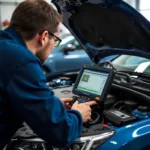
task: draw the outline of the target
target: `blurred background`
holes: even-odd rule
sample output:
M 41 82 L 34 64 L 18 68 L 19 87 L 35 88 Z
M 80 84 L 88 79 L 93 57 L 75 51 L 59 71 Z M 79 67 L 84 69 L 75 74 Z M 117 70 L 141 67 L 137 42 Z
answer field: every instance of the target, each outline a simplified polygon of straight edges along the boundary
M 3 29 L 8 26 L 12 13 L 17 5 L 22 1 L 24 0 L 0 0 L 0 29 Z M 150 0 L 123 0 L 127 2 L 139 11 L 149 20 L 150 20 Z M 69 32 L 62 24 L 61 29 L 61 36 L 65 35 L 63 34 L 68 34 Z M 50 3 L 51 0 L 45 0 L 49 3 Z
M 24 0 L 0 0 L 0 29 L 2 29 L 6 28 L 9 24 L 9 23 L 12 13 L 18 4 Z M 59 36 L 63 36 L 65 34 L 69 34 L 69 32 L 62 24 L 61 26 L 61 35 Z M 49 4 L 51 0 L 44 0 L 47 1 Z

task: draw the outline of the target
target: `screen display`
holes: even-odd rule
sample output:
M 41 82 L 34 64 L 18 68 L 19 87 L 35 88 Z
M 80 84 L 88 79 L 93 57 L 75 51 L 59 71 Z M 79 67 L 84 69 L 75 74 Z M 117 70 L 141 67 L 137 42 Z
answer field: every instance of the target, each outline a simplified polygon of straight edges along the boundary
M 91 93 L 101 96 L 102 93 L 106 83 L 107 79 L 109 75 L 109 74 L 102 72 L 94 71 L 86 69 L 83 72 L 79 82 L 77 86 L 77 89 L 80 90 L 90 93 Z

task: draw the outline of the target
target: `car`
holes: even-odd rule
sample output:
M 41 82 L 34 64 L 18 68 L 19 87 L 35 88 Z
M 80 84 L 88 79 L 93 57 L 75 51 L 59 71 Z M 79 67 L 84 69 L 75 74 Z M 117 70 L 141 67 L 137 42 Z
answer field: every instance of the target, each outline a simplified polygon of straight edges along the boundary
M 47 73 L 52 72 L 56 72 L 63 71 L 71 69 L 76 69 L 80 68 L 83 64 L 92 64 L 92 62 L 89 58 L 87 54 L 78 42 L 79 41 L 75 40 L 74 36 L 70 35 L 67 35 L 62 41 L 59 47 L 55 48 L 52 52 L 48 57 L 44 63 L 43 67 L 45 72 Z
M 81 68 L 84 64 L 88 65 L 93 64 L 92 60 L 90 59 L 88 55 L 84 50 L 77 40 L 76 40 L 74 36 L 70 34 L 67 34 L 62 37 L 63 38 L 62 42 L 61 42 L 59 47 L 55 48 L 45 61 L 43 65 L 43 69 L 45 73 L 52 73 L 57 72 L 64 71 L 72 69 L 77 69 Z M 113 55 L 104 58 L 100 60 L 101 62 L 115 59 L 118 55 Z
M 80 136 L 66 147 L 61 148 L 55 147 L 50 148 L 54 150 L 134 150 L 150 150 L 150 93 L 150 50 L 150 24 L 148 20 L 143 17 L 140 13 L 125 2 L 120 0 L 51 0 L 55 4 L 59 11 L 62 10 L 65 25 L 75 37 L 79 41 L 93 63 L 89 68 L 96 68 L 101 71 L 106 73 L 104 76 L 107 76 L 107 71 L 112 73 L 112 77 L 107 86 L 103 91 L 106 90 L 107 95 L 101 101 L 101 97 L 95 97 L 95 100 L 99 100 L 98 105 L 92 106 L 92 120 L 85 124 L 83 124 L 83 130 Z M 47 84 L 54 92 L 57 97 L 72 97 L 76 96 L 73 92 L 75 88 L 78 88 L 77 83 L 82 80 L 86 84 L 89 79 L 89 75 L 85 74 L 81 80 L 80 79 L 84 68 L 89 67 L 85 65 L 81 70 L 78 69 L 46 74 Z M 24 149 L 49 150 L 47 143 L 39 137 L 25 124 L 24 124 L 14 136 L 8 145 L 7 150 Z M 82 95 L 78 94 L 77 100 L 93 100 L 92 94 L 87 97 L 87 92 L 81 90 Z M 91 83 L 91 88 L 99 87 L 102 89 L 101 84 L 97 83 L 106 77 L 102 78 L 97 78 L 97 82 Z M 105 58 L 114 55 L 118 56 L 113 61 L 108 61 Z M 105 84 L 105 80 L 103 80 L 102 85 Z M 106 61 L 100 61 L 104 58 Z M 100 71 L 99 75 L 103 75 Z

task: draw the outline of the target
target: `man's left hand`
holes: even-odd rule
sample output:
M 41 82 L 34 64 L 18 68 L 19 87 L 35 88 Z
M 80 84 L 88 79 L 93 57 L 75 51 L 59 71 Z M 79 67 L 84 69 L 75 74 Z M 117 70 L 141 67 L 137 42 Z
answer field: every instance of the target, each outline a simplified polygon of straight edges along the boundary
M 60 98 L 61 102 L 63 103 L 67 110 L 68 110 L 72 107 L 70 105 L 69 107 L 69 102 L 73 101 L 72 100 L 72 98 Z

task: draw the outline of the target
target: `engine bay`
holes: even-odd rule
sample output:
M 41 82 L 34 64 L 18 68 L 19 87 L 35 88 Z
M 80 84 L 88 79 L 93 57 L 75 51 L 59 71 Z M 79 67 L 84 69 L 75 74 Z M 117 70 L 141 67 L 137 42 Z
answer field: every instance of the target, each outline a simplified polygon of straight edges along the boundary
M 87 149 L 85 150 L 91 149 L 90 145 L 96 141 L 94 140 L 98 138 L 102 139 L 100 145 L 102 144 L 109 138 L 115 134 L 115 129 L 123 127 L 132 123 L 140 121 L 144 119 L 150 118 L 150 107 L 149 95 L 147 95 L 143 92 L 141 92 L 141 87 L 138 85 L 147 84 L 142 81 L 135 80 L 134 83 L 137 83 L 131 85 L 120 82 L 122 77 L 115 76 L 114 80 L 109 92 L 104 100 L 103 105 L 96 105 L 92 106 L 92 119 L 88 122 L 83 124 L 83 130 L 80 137 L 72 144 L 65 148 L 60 150 L 70 150 L 68 149 L 74 150 Z M 8 146 L 7 150 L 11 149 L 12 150 L 19 150 L 18 147 L 24 150 L 32 149 L 35 150 L 39 149 L 46 150 L 50 149 L 46 143 L 42 139 L 38 138 L 36 134 L 29 128 L 27 124 L 24 124 L 23 127 L 18 130 L 12 139 L 12 144 Z M 70 73 L 65 73 L 54 75 L 47 75 L 47 84 L 50 89 L 54 92 L 57 97 L 61 98 L 72 97 L 76 96 L 72 91 L 78 75 L 78 72 L 74 72 Z M 53 150 L 59 150 L 59 148 L 53 147 Z M 84 95 L 79 97 L 85 99 Z M 87 145 L 87 141 L 89 142 Z M 14 147 L 14 149 L 11 148 Z

